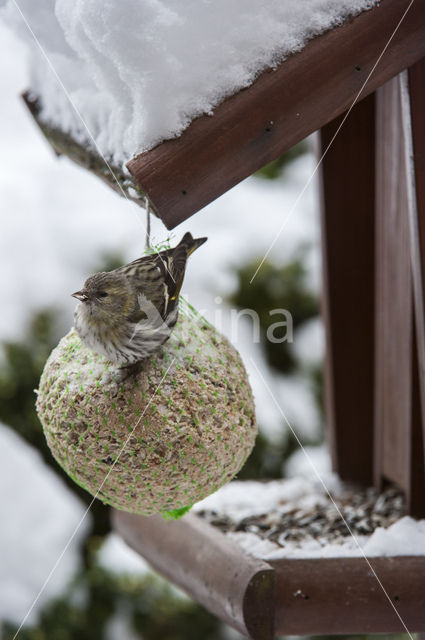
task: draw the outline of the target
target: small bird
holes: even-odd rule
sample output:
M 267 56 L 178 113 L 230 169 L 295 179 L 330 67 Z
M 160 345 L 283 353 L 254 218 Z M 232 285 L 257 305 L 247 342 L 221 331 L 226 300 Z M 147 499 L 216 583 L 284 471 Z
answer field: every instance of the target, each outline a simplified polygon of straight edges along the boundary
M 87 279 L 82 289 L 70 295 L 79 300 L 74 313 L 74 326 L 82 342 L 91 349 L 116 364 L 127 366 L 134 365 L 151 354 L 169 338 L 176 323 L 178 315 L 178 300 L 184 277 L 187 259 L 207 238 L 194 239 L 190 233 L 186 233 L 175 248 L 144 256 L 113 271 L 97 273 Z

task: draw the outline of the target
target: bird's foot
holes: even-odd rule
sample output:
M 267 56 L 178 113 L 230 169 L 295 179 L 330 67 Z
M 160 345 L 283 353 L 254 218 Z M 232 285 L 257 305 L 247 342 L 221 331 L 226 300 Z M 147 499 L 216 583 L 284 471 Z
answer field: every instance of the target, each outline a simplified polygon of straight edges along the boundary
M 141 361 L 138 362 L 121 366 L 118 371 L 119 379 L 116 381 L 121 384 L 130 378 L 136 377 L 142 370 L 143 366 Z

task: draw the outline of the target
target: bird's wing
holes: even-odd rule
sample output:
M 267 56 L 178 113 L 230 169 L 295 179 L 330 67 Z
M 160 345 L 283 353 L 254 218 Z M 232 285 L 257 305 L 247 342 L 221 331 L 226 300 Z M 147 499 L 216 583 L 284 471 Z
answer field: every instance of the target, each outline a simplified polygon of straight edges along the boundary
M 173 309 L 177 303 L 184 277 L 187 259 L 189 255 L 205 242 L 208 238 L 193 238 L 191 234 L 187 232 L 176 247 L 159 252 L 153 255 L 144 256 L 116 270 L 117 272 L 125 274 L 129 279 L 135 293 L 135 300 L 140 300 L 139 295 L 142 294 L 155 305 L 164 320 Z M 135 311 L 139 308 L 136 304 Z
M 116 270 L 128 277 L 135 291 L 135 299 L 142 292 L 155 306 L 164 319 L 175 304 L 182 284 L 187 256 L 187 248 L 178 246 L 174 249 L 166 250 L 153 255 L 144 256 Z

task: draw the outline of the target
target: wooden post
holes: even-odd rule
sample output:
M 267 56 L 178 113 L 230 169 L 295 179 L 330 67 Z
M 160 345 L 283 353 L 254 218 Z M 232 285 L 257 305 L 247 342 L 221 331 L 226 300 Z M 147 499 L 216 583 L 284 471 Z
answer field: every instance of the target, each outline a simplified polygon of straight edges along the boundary
M 376 311 L 376 443 L 375 482 L 379 486 L 382 478 L 390 479 L 406 490 L 409 484 L 411 412 L 413 314 L 411 266 L 404 139 L 401 121 L 400 80 L 396 77 L 377 91 L 377 193 L 376 204 L 377 216 Z
M 378 489 L 387 481 L 394 482 L 406 491 L 409 513 L 420 516 L 425 515 L 425 472 L 424 468 L 425 398 L 425 128 L 425 61 L 421 61 L 377 90 L 376 100 L 371 96 L 355 107 L 325 156 L 322 167 L 322 212 L 324 280 L 324 312 L 327 342 L 327 359 L 326 368 L 328 421 L 334 469 L 345 479 L 367 484 L 374 480 Z M 321 129 L 321 154 L 325 150 L 342 120 L 338 118 Z
M 276 572 L 276 635 L 363 634 L 405 632 L 402 620 L 411 633 L 425 629 L 425 593 L 423 589 L 425 570 L 425 558 L 421 556 L 400 557 L 369 557 L 370 564 L 386 590 L 387 597 L 364 558 L 310 558 L 271 560 L 270 564 Z
M 425 136 L 420 140 L 424 130 L 419 118 L 417 97 L 425 98 L 421 81 L 416 86 L 417 70 L 413 70 L 410 96 L 407 70 L 378 90 L 377 99 L 376 213 L 377 217 L 376 310 L 376 376 L 375 421 L 376 437 L 375 482 L 378 489 L 386 479 L 395 482 L 405 490 L 410 514 L 425 515 L 425 489 L 423 435 L 423 410 L 425 395 L 424 353 L 425 337 L 423 293 L 423 245 L 424 205 L 419 196 L 424 193 L 422 186 L 416 191 L 417 175 L 415 160 L 418 155 L 419 172 L 423 171 L 424 162 L 421 158 L 425 144 Z M 417 146 L 414 154 L 413 138 Z
M 375 102 L 373 94 L 361 102 L 353 109 L 323 160 L 321 173 L 322 249 L 324 274 L 323 303 L 327 345 L 326 374 L 327 417 L 334 469 L 346 480 L 370 484 L 373 478 L 373 421 L 374 351 L 374 211 L 375 189 Z M 321 129 L 320 155 L 326 150 L 342 120 L 342 115 Z

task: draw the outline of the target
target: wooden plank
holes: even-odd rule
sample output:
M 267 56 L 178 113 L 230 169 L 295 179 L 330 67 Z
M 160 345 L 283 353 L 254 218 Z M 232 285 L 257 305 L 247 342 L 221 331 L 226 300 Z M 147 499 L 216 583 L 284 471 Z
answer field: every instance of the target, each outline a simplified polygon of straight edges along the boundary
M 425 145 L 425 129 L 422 122 L 422 111 L 425 107 L 425 91 L 421 73 L 425 73 L 425 66 L 422 62 L 409 74 L 404 72 L 378 91 L 377 194 L 377 281 L 376 432 L 377 439 L 376 482 L 378 487 L 385 478 L 396 482 L 406 491 L 409 512 L 418 516 L 425 516 L 424 412 L 425 402 L 425 327 L 424 304 L 424 228 L 425 203 L 420 198 L 425 194 L 421 181 L 425 175 L 424 149 Z
M 282 63 L 277 70 L 265 72 L 248 88 L 226 100 L 216 108 L 213 116 L 203 116 L 195 120 L 178 139 L 169 140 L 130 161 L 127 166 L 143 191 L 147 193 L 158 215 L 170 229 L 189 217 L 233 186 L 342 113 L 350 106 L 379 56 L 408 5 L 410 0 L 382 0 L 379 6 L 361 14 L 352 21 L 313 40 L 299 53 L 292 56 Z M 403 69 L 413 64 L 425 55 L 425 2 L 415 1 L 369 81 L 362 95 L 366 96 Z
M 182 588 L 210 611 L 242 633 L 255 640 L 272 640 L 274 636 L 274 572 L 266 563 L 244 555 L 240 549 L 223 534 L 195 516 L 189 515 L 178 521 L 166 521 L 160 516 L 144 517 L 112 510 L 113 526 L 128 544 L 147 559 L 154 568 Z
M 373 483 L 374 359 L 374 273 L 375 251 L 374 233 L 375 219 L 375 98 L 371 95 L 356 105 L 323 161 L 321 171 L 322 253 L 323 273 L 323 310 L 326 333 L 326 389 L 327 423 L 334 468 L 343 479 L 368 484 Z M 319 156 L 327 148 L 343 119 L 343 114 L 321 129 Z
M 409 494 L 410 481 L 409 474 L 411 439 L 412 339 L 413 335 L 411 259 L 410 250 L 408 196 L 406 178 L 404 139 L 401 115 L 400 87 L 399 78 L 395 78 L 377 91 L 377 122 L 376 213 L 377 217 L 376 238 L 377 244 L 376 289 L 376 455 L 375 479 L 379 487 L 383 477 L 396 482 Z
M 289 559 L 269 562 L 276 572 L 276 633 L 284 635 L 392 633 L 406 631 L 391 604 L 395 606 L 410 632 L 425 631 L 425 558 L 421 556 L 368 558 L 390 598 L 389 602 L 364 558 Z

